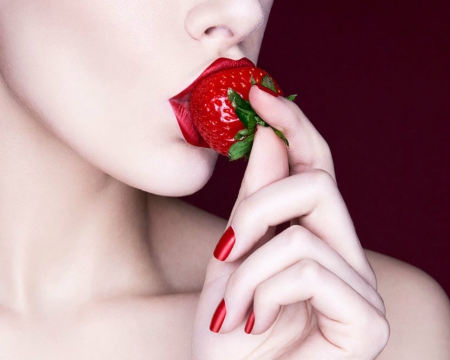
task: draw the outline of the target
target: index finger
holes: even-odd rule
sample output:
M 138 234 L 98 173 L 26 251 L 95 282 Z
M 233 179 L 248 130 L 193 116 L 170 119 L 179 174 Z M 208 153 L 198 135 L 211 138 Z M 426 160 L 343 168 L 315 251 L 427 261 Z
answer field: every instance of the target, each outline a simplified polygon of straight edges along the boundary
M 231 224 L 235 211 L 241 202 L 262 188 L 280 180 L 288 176 L 289 171 L 287 157 L 286 148 L 283 142 L 275 135 L 271 129 L 262 127 L 258 125 L 256 134 L 249 161 L 244 175 L 236 202 L 232 210 L 227 227 Z M 268 234 L 269 238 L 272 236 Z
M 252 86 L 249 95 L 249 100 L 253 108 L 261 118 L 273 127 L 281 131 L 289 141 L 290 147 L 288 153 L 288 158 L 291 174 L 296 174 L 309 169 L 320 169 L 329 173 L 336 182 L 336 179 L 331 152 L 328 145 L 324 139 L 296 104 L 282 97 L 276 97 L 266 92 L 261 90 L 256 86 Z

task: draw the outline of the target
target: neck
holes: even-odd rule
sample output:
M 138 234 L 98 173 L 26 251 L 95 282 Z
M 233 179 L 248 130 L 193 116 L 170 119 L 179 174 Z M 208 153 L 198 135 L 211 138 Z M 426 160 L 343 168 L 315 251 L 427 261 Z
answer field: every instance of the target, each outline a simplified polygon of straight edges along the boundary
M 23 314 L 56 312 L 75 307 L 96 299 L 126 295 L 149 295 L 161 293 L 165 287 L 152 257 L 148 236 L 148 206 L 146 193 L 128 186 L 107 175 L 83 159 L 21 108 L 4 92 L 0 94 L 0 304 Z

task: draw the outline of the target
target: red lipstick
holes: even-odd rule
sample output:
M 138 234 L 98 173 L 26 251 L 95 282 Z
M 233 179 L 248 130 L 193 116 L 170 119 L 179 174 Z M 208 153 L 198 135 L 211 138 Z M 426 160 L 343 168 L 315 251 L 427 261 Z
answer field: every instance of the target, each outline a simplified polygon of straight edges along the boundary
M 200 135 L 194 125 L 190 114 L 189 105 L 190 94 L 192 90 L 200 81 L 209 76 L 224 69 L 233 68 L 248 67 L 255 66 L 252 61 L 245 57 L 239 60 L 234 60 L 226 58 L 220 58 L 216 60 L 209 66 L 202 73 L 194 82 L 181 92 L 170 99 L 169 100 L 177 120 L 182 133 L 186 141 L 190 144 L 199 147 L 209 148 L 209 147 Z

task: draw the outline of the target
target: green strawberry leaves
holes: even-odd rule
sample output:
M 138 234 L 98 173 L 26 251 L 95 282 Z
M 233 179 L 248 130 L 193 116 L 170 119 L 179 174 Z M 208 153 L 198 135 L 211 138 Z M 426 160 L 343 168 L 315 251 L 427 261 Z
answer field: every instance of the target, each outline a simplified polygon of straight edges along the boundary
M 253 142 L 256 128 L 256 125 L 261 125 L 265 127 L 271 127 L 270 125 L 260 118 L 251 106 L 249 101 L 243 99 L 241 95 L 231 88 L 228 88 L 228 98 L 232 105 L 237 116 L 246 128 L 246 129 L 239 131 L 234 137 L 237 141 L 230 147 L 228 155 L 230 161 L 236 160 L 243 157 L 247 160 L 249 157 Z M 276 87 L 272 79 L 266 75 L 261 81 L 261 85 L 268 88 L 276 93 L 277 91 Z M 272 128 L 277 136 L 281 138 L 289 149 L 289 143 L 282 132 L 272 127 Z M 297 95 L 291 95 L 285 98 L 290 101 L 294 101 Z M 257 84 L 252 75 L 250 80 L 252 85 Z
M 287 96 L 286 99 L 290 101 L 294 101 L 297 96 L 297 94 L 292 94 L 294 95 Z
M 235 91 L 231 88 L 229 88 L 228 91 L 228 98 L 234 108 L 238 107 L 244 110 L 253 110 L 249 102 L 243 99 L 240 94 Z
M 266 76 L 263 77 L 261 81 L 261 85 L 271 90 L 275 93 L 277 93 L 277 89 L 273 81 L 270 77 L 266 75 Z
M 253 133 L 242 140 L 235 143 L 230 147 L 229 152 L 229 160 L 232 161 L 236 160 L 243 157 L 247 160 L 249 157 L 250 152 L 253 144 L 254 136 L 256 134 Z

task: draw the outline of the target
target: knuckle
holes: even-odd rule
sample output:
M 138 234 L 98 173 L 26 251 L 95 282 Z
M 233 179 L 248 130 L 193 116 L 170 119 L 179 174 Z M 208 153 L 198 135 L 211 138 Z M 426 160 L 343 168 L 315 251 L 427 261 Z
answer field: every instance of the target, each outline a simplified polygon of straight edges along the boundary
M 252 228 L 254 224 L 260 223 L 261 214 L 260 213 L 259 208 L 255 203 L 252 196 L 246 198 L 240 202 L 235 212 L 234 218 L 239 220 L 239 224 L 246 224 L 245 228 Z
M 315 284 L 319 283 L 318 281 L 321 276 L 323 270 L 321 265 L 316 261 L 308 258 L 309 259 L 304 259 L 299 262 L 298 264 L 299 276 L 305 281 L 309 283 Z
M 304 253 L 312 244 L 314 235 L 307 230 L 303 227 L 299 225 L 293 225 L 285 230 L 285 236 L 283 237 L 282 244 L 283 248 L 291 251 L 297 253 Z
M 238 204 L 238 205 L 236 209 L 235 216 L 241 218 L 248 215 L 252 213 L 251 210 L 251 202 L 248 197 L 244 199 Z
M 390 326 L 388 321 L 382 313 L 378 312 L 376 318 L 374 322 L 372 337 L 373 341 L 377 344 L 379 348 L 384 348 L 386 345 L 389 339 L 390 333 Z
M 267 281 L 262 281 L 256 288 L 254 294 L 254 302 L 258 302 L 259 304 L 262 300 L 265 303 L 271 303 L 276 300 L 274 300 L 274 292 L 270 290 L 270 283 Z
M 385 316 L 375 309 L 373 307 L 372 309 L 358 314 L 358 318 L 359 322 L 353 330 L 351 335 L 348 339 L 347 345 L 345 346 L 346 358 L 351 359 L 372 359 L 376 358 L 388 342 L 390 331 L 389 324 Z
M 237 270 L 229 277 L 226 288 L 226 293 L 229 294 L 234 294 L 231 296 L 237 296 L 236 294 L 242 289 L 248 289 L 251 282 L 246 272 Z
M 336 192 L 337 188 L 336 184 L 333 178 L 327 171 L 320 169 L 310 169 L 305 173 L 306 179 L 312 190 L 316 195 L 326 196 L 334 194 Z
M 383 348 L 387 343 L 390 333 L 390 327 L 388 322 L 384 314 L 376 309 L 372 308 L 372 310 L 366 312 L 359 317 L 361 330 L 358 334 L 365 339 L 361 339 L 361 343 L 369 343 L 371 347 L 379 349 Z

